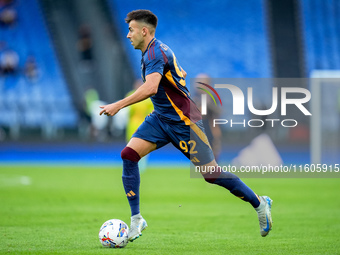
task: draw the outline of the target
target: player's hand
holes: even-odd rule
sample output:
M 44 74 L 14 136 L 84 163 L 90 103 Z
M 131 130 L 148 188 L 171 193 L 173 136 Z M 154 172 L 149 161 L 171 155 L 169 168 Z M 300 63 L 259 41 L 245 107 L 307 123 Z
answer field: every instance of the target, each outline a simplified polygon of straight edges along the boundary
M 100 106 L 101 109 L 103 109 L 100 113 L 101 116 L 103 114 L 109 116 L 113 116 L 118 113 L 118 111 L 121 109 L 115 104 L 117 103 L 111 103 L 113 104 L 103 105 L 105 106 Z

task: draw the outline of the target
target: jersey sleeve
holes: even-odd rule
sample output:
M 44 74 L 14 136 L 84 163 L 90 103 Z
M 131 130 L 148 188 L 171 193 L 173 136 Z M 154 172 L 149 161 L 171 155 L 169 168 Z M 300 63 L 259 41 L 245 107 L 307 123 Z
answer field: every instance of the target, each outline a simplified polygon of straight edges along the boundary
M 165 67 L 165 63 L 163 55 L 160 49 L 156 50 L 157 49 L 150 49 L 146 57 L 145 55 L 145 76 L 146 76 L 152 73 L 157 72 L 163 75 L 164 67 Z

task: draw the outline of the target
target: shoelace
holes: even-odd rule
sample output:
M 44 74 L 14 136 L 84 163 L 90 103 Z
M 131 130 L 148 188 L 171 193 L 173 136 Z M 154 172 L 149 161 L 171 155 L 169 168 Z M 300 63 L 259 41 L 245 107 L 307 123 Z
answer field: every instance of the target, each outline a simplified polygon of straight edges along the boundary
M 137 219 L 132 219 L 131 224 L 131 226 L 135 225 L 137 227 L 140 225 L 138 224 L 141 219 L 139 218 Z

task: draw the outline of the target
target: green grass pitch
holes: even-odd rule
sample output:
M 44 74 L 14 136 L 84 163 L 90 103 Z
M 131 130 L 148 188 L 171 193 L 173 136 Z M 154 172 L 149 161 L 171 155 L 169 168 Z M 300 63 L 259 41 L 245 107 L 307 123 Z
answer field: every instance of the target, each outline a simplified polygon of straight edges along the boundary
M 103 167 L 89 166 L 85 167 L 63 166 L 2 166 L 0 168 L 0 254 L 195 254 L 340 254 L 340 202 L 339 195 L 340 179 L 244 179 L 244 181 L 260 195 L 269 195 L 273 200 L 272 214 L 274 223 L 272 232 L 265 238 L 260 237 L 257 215 L 250 205 L 235 197 L 221 187 L 205 183 L 203 179 L 192 179 L 188 169 L 150 168 L 141 176 L 141 210 L 149 226 L 140 238 L 123 249 L 113 249 L 103 248 L 98 239 L 98 232 L 102 223 L 111 218 L 118 218 L 130 224 L 130 212 L 121 181 L 121 169 L 117 167 Z

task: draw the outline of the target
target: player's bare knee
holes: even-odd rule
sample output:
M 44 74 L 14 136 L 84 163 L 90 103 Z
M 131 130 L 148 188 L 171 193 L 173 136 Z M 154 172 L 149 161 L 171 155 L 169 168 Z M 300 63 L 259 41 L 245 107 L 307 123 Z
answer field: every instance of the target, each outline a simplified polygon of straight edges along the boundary
M 139 161 L 141 157 L 139 155 L 135 150 L 129 147 L 125 147 L 121 152 L 121 158 L 124 160 L 128 160 L 132 161 L 137 162 Z

